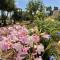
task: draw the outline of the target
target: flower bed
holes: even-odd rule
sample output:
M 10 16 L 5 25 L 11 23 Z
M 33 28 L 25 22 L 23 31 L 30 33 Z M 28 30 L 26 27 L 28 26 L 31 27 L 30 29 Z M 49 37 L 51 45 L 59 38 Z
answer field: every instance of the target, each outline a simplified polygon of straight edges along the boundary
M 45 33 L 39 33 L 38 29 L 39 28 L 35 27 L 32 29 L 26 29 L 28 28 L 24 25 L 22 26 L 18 24 L 12 26 L 2 27 L 0 29 L 0 59 L 5 60 L 33 60 L 31 59 L 38 60 L 43 60 L 43 56 L 45 51 L 46 50 L 44 46 L 41 42 L 42 39 L 47 39 L 48 41 L 51 37 L 48 33 L 44 32 Z

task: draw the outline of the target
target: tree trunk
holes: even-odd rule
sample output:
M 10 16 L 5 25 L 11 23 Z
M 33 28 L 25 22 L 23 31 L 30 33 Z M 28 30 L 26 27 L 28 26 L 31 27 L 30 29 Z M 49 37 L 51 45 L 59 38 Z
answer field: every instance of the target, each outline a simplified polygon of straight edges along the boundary
M 3 24 L 3 18 L 4 12 L 5 11 L 1 10 L 1 18 Z
M 6 27 L 6 18 L 5 11 L 3 10 L 1 10 L 1 19 L 4 27 L 5 25 Z
M 7 19 L 8 17 L 8 10 L 7 12 Z

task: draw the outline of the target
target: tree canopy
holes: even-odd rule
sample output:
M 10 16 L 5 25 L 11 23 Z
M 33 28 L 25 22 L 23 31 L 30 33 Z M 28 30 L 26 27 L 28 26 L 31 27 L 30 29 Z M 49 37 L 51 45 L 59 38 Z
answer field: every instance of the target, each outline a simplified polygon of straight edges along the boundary
M 41 12 L 43 8 L 43 4 L 41 0 L 30 0 L 28 4 L 27 9 L 30 14 L 34 13 L 35 14 L 38 9 L 39 9 Z
M 36 13 L 38 9 L 41 13 L 44 9 L 44 6 L 42 1 L 40 0 L 29 0 L 28 4 L 27 5 L 27 12 L 32 20 L 36 14 Z
M 5 10 L 10 11 L 14 9 L 15 7 L 15 0 L 0 0 L 0 10 Z

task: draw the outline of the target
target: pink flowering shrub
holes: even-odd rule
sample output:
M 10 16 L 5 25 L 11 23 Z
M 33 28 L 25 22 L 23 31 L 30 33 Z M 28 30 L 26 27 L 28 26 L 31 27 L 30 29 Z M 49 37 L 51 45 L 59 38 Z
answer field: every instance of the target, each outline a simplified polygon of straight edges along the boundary
M 29 32 L 29 29 L 26 28 L 25 26 L 21 26 L 21 25 L 13 25 L 13 26 L 2 27 L 0 28 L 0 48 L 2 51 L 8 51 L 9 49 L 15 49 L 17 53 L 16 60 L 22 60 L 23 58 L 25 58 L 26 55 L 28 55 L 28 51 L 30 47 L 33 47 L 33 43 L 38 43 L 40 41 L 40 36 L 37 34 L 34 33 L 32 35 L 29 35 L 30 32 Z M 21 55 L 23 55 L 23 57 Z M 28 45 L 26 46 L 26 45 Z M 24 55 L 25 55 L 25 56 Z
M 36 43 L 40 41 L 40 39 L 39 35 L 35 34 L 33 34 L 32 37 L 33 42 Z

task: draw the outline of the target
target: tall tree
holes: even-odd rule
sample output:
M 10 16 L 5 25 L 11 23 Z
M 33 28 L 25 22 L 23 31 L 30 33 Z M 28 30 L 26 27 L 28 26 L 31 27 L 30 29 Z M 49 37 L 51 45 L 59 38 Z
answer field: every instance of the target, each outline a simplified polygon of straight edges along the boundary
M 6 11 L 4 10 L 11 11 L 15 8 L 15 0 L 0 0 L 0 10 L 3 10 Z
M 58 7 L 54 7 L 54 10 L 58 10 Z
M 27 10 L 31 16 L 35 15 L 37 10 L 38 10 L 42 11 L 43 9 L 43 4 L 41 0 L 30 0 L 28 4 L 27 5 Z
M 2 12 L 1 11 L 2 19 L 5 15 L 4 14 L 4 11 L 11 12 L 13 9 L 14 11 L 15 5 L 15 0 L 0 0 L 0 9 Z M 3 19 L 5 23 L 5 21 L 4 19 L 6 18 Z
M 10 11 L 14 10 L 15 6 L 15 0 L 7 0 L 7 10 Z
M 50 17 L 53 13 L 52 8 L 50 5 L 48 8 L 47 6 L 47 11 L 51 12 L 49 14 Z
M 7 3 L 6 5 L 6 0 L 0 0 L 0 5 L 1 15 L 1 19 L 4 24 L 5 24 L 5 17 L 4 12 L 6 9 Z

